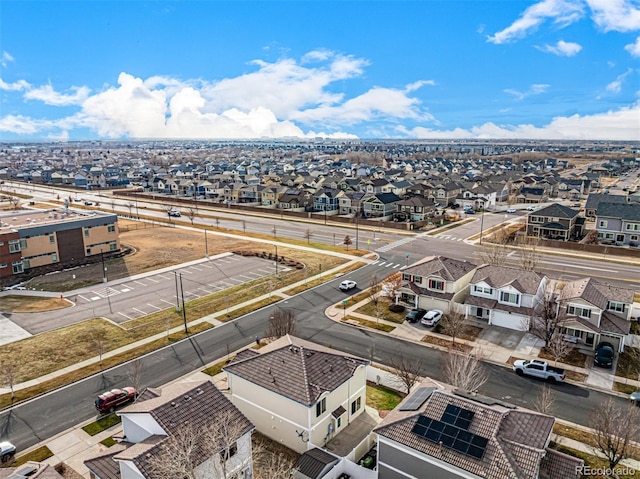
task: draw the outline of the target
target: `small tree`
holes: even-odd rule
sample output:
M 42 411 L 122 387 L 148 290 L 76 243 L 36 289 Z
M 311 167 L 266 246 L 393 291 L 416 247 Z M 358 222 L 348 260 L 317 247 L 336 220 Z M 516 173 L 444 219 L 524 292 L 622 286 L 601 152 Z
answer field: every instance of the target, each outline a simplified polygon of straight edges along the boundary
M 268 327 L 265 333 L 265 337 L 270 338 L 279 338 L 288 334 L 295 335 L 296 331 L 296 324 L 295 313 L 289 309 L 282 309 L 278 307 L 275 307 L 269 321 Z
M 554 365 L 556 365 L 558 361 L 567 355 L 574 348 L 571 344 L 564 340 L 563 336 L 559 331 L 553 334 L 550 340 L 547 344 L 545 348 L 551 354 L 554 359 Z
M 242 220 L 242 224 L 243 232 L 246 233 L 246 221 L 244 220 Z
M 422 363 L 420 359 L 411 358 L 402 353 L 400 353 L 392 357 L 389 364 L 395 377 L 395 380 L 401 388 L 402 386 L 407 395 L 410 393 L 413 386 L 418 383 L 421 378 L 422 370 Z
M 128 201 L 126 204 L 127 209 L 128 207 L 129 213 L 129 217 L 132 217 L 132 210 L 135 206 L 135 205 L 132 201 Z
M 104 329 L 97 329 L 93 331 L 93 337 L 92 337 L 94 345 L 99 356 L 99 361 L 101 371 L 103 366 L 103 355 L 105 351 L 106 345 L 106 335 Z
M 518 243 L 521 248 L 519 251 L 520 261 L 520 267 L 526 271 L 534 271 L 537 267 L 540 260 L 540 255 L 537 250 L 540 238 L 529 236 L 524 238 Z
M 188 206 L 186 215 L 190 221 L 192 226 L 194 225 L 194 221 L 198 214 L 194 207 L 189 207 Z
M 394 272 L 389 275 L 383 280 L 382 285 L 382 293 L 387 295 L 397 302 L 399 295 L 397 294 L 399 289 L 403 283 L 402 273 L 398 272 Z
M 277 234 L 277 229 L 276 225 L 274 225 L 271 231 L 272 231 L 274 239 L 276 238 Z
M 310 229 L 307 229 L 304 235 L 304 238 L 307 239 L 308 244 L 310 244 L 310 239 L 312 238 L 313 234 Z
M 1 369 L 5 384 L 10 390 L 11 400 L 12 404 L 15 398 L 15 393 L 14 389 L 16 378 L 17 370 L 16 365 L 10 362 L 6 362 L 1 364 Z
M 346 235 L 343 241 L 343 243 L 347 248 L 348 251 L 349 247 L 352 243 L 352 241 L 349 235 Z
M 220 227 L 220 218 L 216 217 L 214 221 L 215 221 L 216 227 L 219 231 Z
M 632 450 L 632 442 L 638 439 L 640 432 L 640 408 L 630 405 L 617 405 L 613 398 L 609 398 L 598 405 L 592 413 L 590 424 L 593 430 L 593 438 L 596 444 L 595 451 L 604 455 L 611 469 L 615 468 L 620 461 L 630 457 Z
M 532 404 L 532 409 L 542 414 L 553 415 L 553 411 L 554 407 L 555 399 L 549 386 L 545 384 Z
M 138 358 L 137 358 L 130 362 L 128 366 L 127 375 L 131 384 L 139 394 L 142 388 L 142 380 L 143 366 L 142 361 Z
M 381 301 L 380 300 L 380 294 L 382 287 L 381 283 L 379 282 L 376 274 L 371 276 L 369 283 L 369 287 L 367 293 L 368 298 L 373 305 L 375 314 L 378 321 L 384 317 L 384 309 Z
M 526 319 L 521 329 L 526 330 L 533 335 L 544 341 L 548 345 L 556 332 L 560 330 L 566 319 L 558 314 L 558 310 L 557 297 L 564 284 L 555 282 L 552 284 L 548 285 L 544 294 L 533 307 L 533 311 L 531 317 Z
M 508 257 L 509 251 L 506 247 L 508 237 L 502 229 L 494 233 L 490 241 L 490 243 L 484 242 L 480 256 L 483 262 L 487 264 L 500 266 L 506 264 Z
M 443 333 L 452 337 L 452 344 L 455 344 L 456 337 L 458 337 L 464 330 L 466 326 L 466 318 L 464 314 L 457 312 L 452 311 L 447 314 L 445 314 L 441 321 L 441 330 Z
M 19 209 L 20 202 L 20 198 L 19 197 L 11 196 L 9 201 L 12 205 L 13 209 L 15 210 Z
M 475 356 L 468 354 L 449 352 L 445 357 L 443 371 L 448 382 L 454 387 L 473 392 L 477 391 L 488 379 L 488 373 L 486 369 Z

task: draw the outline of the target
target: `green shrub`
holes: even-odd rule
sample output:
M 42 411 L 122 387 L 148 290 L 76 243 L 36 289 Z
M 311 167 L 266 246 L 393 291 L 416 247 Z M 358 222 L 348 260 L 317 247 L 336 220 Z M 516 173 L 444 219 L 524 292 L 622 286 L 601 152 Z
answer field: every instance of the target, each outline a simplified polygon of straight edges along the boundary
M 405 309 L 405 307 L 404 306 L 399 304 L 391 303 L 388 308 L 389 310 L 390 311 L 396 313 L 402 313 Z

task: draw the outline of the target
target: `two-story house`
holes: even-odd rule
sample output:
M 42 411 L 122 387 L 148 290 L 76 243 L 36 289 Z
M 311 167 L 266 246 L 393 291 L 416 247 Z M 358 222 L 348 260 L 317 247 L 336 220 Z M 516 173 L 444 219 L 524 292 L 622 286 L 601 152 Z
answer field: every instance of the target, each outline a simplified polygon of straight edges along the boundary
M 454 479 L 458 478 L 473 479 L 578 479 L 580 468 L 585 462 L 549 448 L 552 430 L 555 420 L 552 416 L 541 414 L 490 398 L 456 390 L 452 392 L 431 386 L 419 388 L 390 412 L 374 430 L 378 435 L 378 479 L 423 478 Z
M 227 375 L 231 401 L 255 424 L 258 431 L 276 441 L 300 453 L 315 446 L 323 446 L 341 432 L 364 411 L 366 399 L 366 360 L 345 354 L 287 335 L 257 350 L 246 350 L 236 356 L 232 362 L 223 369 Z
M 392 216 L 396 209 L 396 205 L 403 200 L 393 193 L 379 193 L 371 195 L 366 195 L 361 201 L 362 208 L 365 218 L 375 218 L 386 219 Z
M 462 185 L 456 182 L 451 181 L 446 183 L 436 185 L 433 189 L 431 193 L 437 203 L 444 206 L 447 206 L 455 203 L 455 199 L 462 193 Z
M 395 204 L 397 209 L 394 215 L 394 219 L 401 221 L 422 221 L 434 214 L 436 210 L 435 203 L 432 199 L 428 199 L 420 196 L 412 196 Z
M 628 289 L 601 283 L 591 278 L 583 278 L 566 283 L 558 295 L 557 304 L 558 309 L 557 313 L 562 319 L 561 323 L 564 333 L 579 338 L 579 342 L 592 350 L 601 341 L 606 341 L 610 343 L 619 351 L 624 351 L 625 337 L 630 332 L 630 317 L 633 303 L 634 291 Z
M 465 301 L 467 315 L 487 320 L 488 324 L 516 330 L 528 330 L 530 318 L 532 317 L 535 308 L 543 298 L 547 282 L 547 276 L 531 271 L 524 271 L 520 268 L 492 265 L 479 266 L 470 281 L 470 292 Z
M 339 197 L 339 214 L 344 215 L 359 215 L 361 212 L 361 201 L 365 194 L 364 192 L 356 191 L 347 191 Z
M 180 470 L 181 465 L 200 479 L 223 479 L 227 477 L 253 477 L 251 436 L 255 426 L 209 381 L 176 383 L 161 389 L 147 389 L 135 402 L 117 413 L 122 419 L 124 441 L 111 447 L 106 454 L 86 460 L 84 464 L 96 479 L 163 479 L 167 477 L 182 477 L 185 472 Z M 183 443 L 188 440 L 192 448 L 190 454 L 180 455 L 175 450 L 185 445 L 175 445 L 175 441 Z M 166 461 L 167 456 L 175 463 L 175 471 L 171 471 L 171 464 Z
M 579 210 L 574 209 L 555 203 L 540 209 L 527 215 L 527 223 L 526 234 L 529 236 L 534 236 L 547 239 L 554 239 L 566 241 L 573 238 L 579 238 L 583 235 L 584 218 L 579 217 Z
M 640 245 L 640 203 L 628 203 L 624 204 L 616 203 L 612 203 L 601 201 L 598 205 L 596 212 L 596 227 L 599 239 L 603 241 L 610 241 L 620 246 L 627 245 L 631 245 L 636 246 Z
M 399 298 L 401 302 L 413 308 L 429 309 L 439 309 L 445 312 L 449 312 L 451 302 L 457 294 L 462 292 L 468 285 L 477 267 L 475 264 L 442 256 L 432 256 L 424 259 L 403 270 L 403 284 L 398 288 Z
M 591 220 L 595 220 L 598 207 L 600 203 L 609 203 L 624 204 L 628 203 L 627 197 L 622 195 L 616 195 L 596 193 L 591 193 L 587 198 L 585 205 L 585 216 Z
M 340 190 L 335 190 L 327 188 L 322 188 L 313 195 L 313 210 L 321 212 L 331 212 L 339 210 L 339 198 L 345 193 Z

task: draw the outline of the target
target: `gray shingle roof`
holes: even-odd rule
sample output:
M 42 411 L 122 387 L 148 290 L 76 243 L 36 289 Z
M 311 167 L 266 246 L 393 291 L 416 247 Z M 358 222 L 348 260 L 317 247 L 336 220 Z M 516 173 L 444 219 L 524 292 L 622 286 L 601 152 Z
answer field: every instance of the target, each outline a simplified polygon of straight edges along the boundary
M 295 469 L 305 476 L 311 479 L 318 479 L 323 476 L 320 475 L 325 469 L 329 465 L 337 463 L 339 459 L 327 452 L 318 448 L 314 448 L 307 451 L 299 457 L 294 466 Z
M 438 276 L 447 281 L 456 281 L 477 267 L 478 266 L 467 261 L 463 261 L 441 256 L 433 256 L 417 263 L 403 270 L 403 274 L 407 274 L 421 276 Z
M 482 281 L 495 288 L 502 288 L 508 285 L 512 286 L 522 293 L 530 294 L 532 295 L 536 293 L 541 282 L 544 276 L 536 272 L 530 271 L 525 271 L 519 268 L 505 266 L 485 265 L 478 268 L 471 281 L 472 285 Z
M 350 378 L 358 367 L 367 364 L 365 360 L 317 350 L 305 346 L 289 345 L 275 350 L 263 353 L 228 365 L 222 369 L 230 374 L 240 376 L 246 380 L 307 406 L 315 404 L 322 393 L 332 391 Z
M 608 301 L 613 300 L 629 304 L 633 304 L 634 292 L 632 290 L 598 282 L 590 277 L 567 282 L 558 297 L 559 301 L 565 301 L 580 298 L 603 310 L 607 310 Z
M 579 214 L 579 210 L 576 210 L 563 205 L 557 204 L 554 203 L 546 207 L 540 209 L 535 212 L 535 216 L 543 216 L 568 219 L 573 218 Z
M 597 206 L 596 215 L 598 217 L 607 217 L 618 218 L 630 221 L 640 221 L 640 203 L 627 203 L 623 204 L 606 202 L 601 201 Z

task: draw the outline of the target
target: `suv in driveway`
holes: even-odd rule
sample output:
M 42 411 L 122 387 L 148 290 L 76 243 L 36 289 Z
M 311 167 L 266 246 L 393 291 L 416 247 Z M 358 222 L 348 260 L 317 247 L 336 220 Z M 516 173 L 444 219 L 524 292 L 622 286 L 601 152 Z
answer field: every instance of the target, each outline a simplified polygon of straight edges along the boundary
M 410 323 L 415 323 L 422 319 L 427 312 L 426 310 L 417 308 L 419 309 L 414 309 L 410 310 L 408 314 L 405 316 L 405 320 L 409 322 Z
M 444 314 L 442 310 L 435 309 L 427 312 L 421 320 L 421 324 L 426 326 L 431 327 L 435 326 L 440 320 Z
M 602 342 L 598 344 L 595 354 L 594 364 L 601 367 L 611 368 L 613 363 L 614 353 L 614 349 L 612 344 L 606 342 Z
M 137 394 L 135 388 L 131 387 L 126 387 L 119 389 L 113 389 L 100 394 L 95 401 L 95 406 L 98 411 L 102 413 L 109 412 L 113 412 L 115 408 L 134 401 Z

